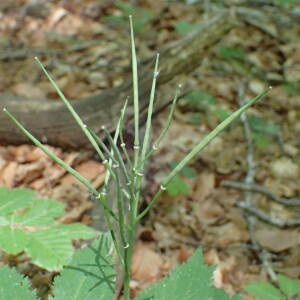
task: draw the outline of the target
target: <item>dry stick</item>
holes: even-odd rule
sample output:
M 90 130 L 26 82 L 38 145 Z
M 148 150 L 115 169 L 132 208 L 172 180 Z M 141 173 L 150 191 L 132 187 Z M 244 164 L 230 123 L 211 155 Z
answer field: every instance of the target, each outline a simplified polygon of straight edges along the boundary
M 283 221 L 279 219 L 269 215 L 263 211 L 252 206 L 245 202 L 237 202 L 236 205 L 237 206 L 250 213 L 258 218 L 263 221 L 277 227 L 282 228 L 295 227 L 300 225 L 300 219 L 289 220 L 287 221 Z
M 250 236 L 251 242 L 255 251 L 256 251 L 263 265 L 267 271 L 272 281 L 276 281 L 276 275 L 271 265 L 269 252 L 258 243 L 255 234 L 255 230 L 256 216 L 248 213 L 250 211 L 244 210 L 246 212 L 245 217 L 247 224 Z M 245 137 L 246 141 L 247 155 L 246 159 L 247 161 L 247 173 L 245 179 L 245 184 L 251 184 L 254 182 L 255 170 L 256 165 L 254 159 L 254 148 L 252 140 L 252 134 L 249 122 L 245 112 L 240 115 L 240 117 L 243 127 Z M 245 191 L 244 193 L 245 201 L 240 203 L 248 207 L 253 207 L 253 191 Z M 238 98 L 240 106 L 242 106 L 244 101 L 243 100 L 245 92 L 245 88 L 246 82 L 240 86 L 238 93 Z
M 300 206 L 300 198 L 293 198 L 289 199 L 281 197 L 278 196 L 274 194 L 268 189 L 263 186 L 253 183 L 249 184 L 241 182 L 229 181 L 222 181 L 221 185 L 225 187 L 229 187 L 242 190 L 245 191 L 249 191 L 262 194 L 266 196 L 275 202 L 279 203 L 286 206 Z

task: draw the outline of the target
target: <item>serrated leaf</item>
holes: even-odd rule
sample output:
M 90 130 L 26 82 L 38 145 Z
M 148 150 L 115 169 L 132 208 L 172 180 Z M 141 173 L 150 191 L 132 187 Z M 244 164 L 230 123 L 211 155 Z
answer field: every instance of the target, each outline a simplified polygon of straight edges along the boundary
M 214 267 L 210 267 L 204 264 L 201 250 L 199 248 L 192 257 L 185 263 L 176 268 L 165 278 L 159 282 L 152 285 L 148 288 L 137 295 L 135 300 L 170 300 L 168 299 L 177 300 L 220 300 L 242 300 L 242 298 L 238 296 L 231 298 L 224 291 L 213 286 L 212 282 Z
M 36 231 L 31 233 L 29 242 L 26 248 L 27 252 L 32 259 L 34 263 L 41 267 L 51 271 L 56 271 L 61 269 L 63 265 L 67 264 L 69 260 L 73 253 L 73 248 L 70 239 L 65 232 L 60 231 L 54 228 L 49 229 Z
M 67 235 L 71 240 L 82 239 L 91 239 L 96 237 L 100 235 L 102 233 L 92 228 L 79 223 L 74 223 L 72 224 L 65 224 L 54 227 L 60 231 L 65 232 Z
M 36 300 L 37 298 L 34 291 L 30 290 L 30 285 L 29 280 L 18 273 L 15 269 L 5 266 L 0 268 L 0 283 L 1 281 L 0 290 L 0 300 L 15 300 L 19 299 L 26 300 Z
M 21 226 L 36 226 L 54 224 L 54 219 L 63 216 L 64 212 L 64 205 L 57 201 L 50 199 L 39 199 L 32 202 L 30 206 L 26 210 L 26 212 L 16 216 L 14 221 Z
M 15 255 L 23 251 L 25 248 L 29 240 L 29 238 L 28 234 L 24 231 L 20 229 L 7 226 L 4 226 L 0 228 L 0 248 L 9 253 Z
M 5 187 L 0 187 L 0 215 L 2 216 L 12 212 L 18 209 L 26 207 L 30 202 L 37 198 L 37 194 L 33 191 L 29 189 L 20 189 L 22 188 L 12 189 L 12 190 Z
M 300 294 L 300 281 L 298 280 L 294 280 L 288 277 L 281 274 L 278 274 L 277 277 L 279 284 L 279 285 L 281 289 L 287 296 L 291 297 L 296 295 L 299 296 Z
M 111 252 L 111 243 L 109 234 L 106 233 L 96 240 L 89 246 L 75 253 L 69 266 L 64 268 L 60 276 L 55 277 L 53 291 L 55 296 L 51 299 L 58 300 L 111 300 L 114 293 L 115 274 Z
M 255 282 L 251 282 L 244 287 L 244 289 L 247 293 L 256 297 L 262 300 L 281 300 L 285 299 L 281 292 L 271 284 L 267 282 L 261 282 L 253 281 Z

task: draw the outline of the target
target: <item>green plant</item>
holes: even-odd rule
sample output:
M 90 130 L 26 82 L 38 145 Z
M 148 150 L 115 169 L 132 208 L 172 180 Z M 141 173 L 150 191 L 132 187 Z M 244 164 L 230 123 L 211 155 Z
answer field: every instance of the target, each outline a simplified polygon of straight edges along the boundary
M 182 20 L 184 21 L 179 21 L 175 23 L 175 29 L 178 34 L 183 35 L 187 34 L 196 29 L 200 27 L 201 23 L 199 22 L 193 24 L 189 22 Z
M 243 288 L 247 293 L 257 297 L 262 300 L 300 300 L 300 283 L 298 280 L 294 280 L 288 277 L 278 273 L 277 277 L 278 283 L 278 288 L 268 282 L 262 282 L 256 281 L 248 284 Z
M 83 122 L 38 59 L 38 63 L 77 122 L 93 146 L 108 170 L 103 188 L 99 192 L 85 178 L 51 152 L 24 128 L 20 122 L 8 111 L 4 110 L 7 115 L 23 132 L 29 138 L 48 155 L 85 185 L 104 208 L 104 212 L 115 253 L 117 263 L 124 272 L 124 300 L 130 300 L 130 270 L 136 231 L 139 222 L 149 211 L 153 207 L 168 185 L 202 149 L 243 112 L 267 93 L 270 87 L 229 116 L 191 150 L 162 181 L 160 188 L 148 205 L 140 212 L 139 207 L 142 184 L 144 173 L 145 163 L 157 149 L 161 141 L 167 133 L 174 112 L 179 90 L 175 95 L 166 124 L 158 138 L 149 151 L 151 124 L 155 92 L 156 81 L 159 74 L 158 69 L 159 54 L 157 55 L 148 109 L 145 134 L 140 144 L 139 115 L 139 100 L 137 65 L 132 22 L 130 17 L 131 30 L 133 90 L 134 128 L 134 137 L 133 158 L 129 156 L 123 136 L 123 125 L 127 104 L 126 100 L 113 137 L 104 126 L 103 131 L 112 149 L 108 149 L 92 130 Z M 139 296 L 145 299 L 166 299 L 167 295 L 173 288 L 172 279 L 166 280 L 162 287 L 169 285 L 164 294 L 156 292 Z M 117 206 L 115 211 L 111 206 L 107 197 L 108 183 L 111 177 L 114 181 L 116 186 L 116 198 Z M 180 299 L 199 299 L 197 285 L 183 290 Z M 198 271 L 193 271 L 194 276 L 190 277 L 189 272 L 182 272 L 186 282 L 193 278 Z M 123 159 L 122 154 L 117 145 L 119 140 L 125 159 Z M 89 271 L 84 276 L 93 276 Z M 81 269 L 90 264 L 83 263 Z M 204 299 L 213 299 L 212 295 Z M 196 289 L 197 294 L 189 289 Z M 224 294 L 219 290 L 215 293 Z M 217 299 L 227 299 L 223 296 Z M 214 288 L 208 285 L 207 289 Z
M 128 20 L 128 15 L 132 15 L 135 18 L 134 27 L 135 32 L 139 33 L 143 31 L 145 25 L 151 21 L 155 16 L 155 14 L 151 11 L 139 8 L 127 2 L 119 0 L 118 0 L 113 3 L 124 13 L 122 15 L 114 16 L 108 16 L 104 17 L 104 21 L 111 22 L 123 24 L 127 24 Z
M 59 224 L 59 218 L 64 215 L 64 205 L 52 199 L 40 199 L 34 191 L 27 189 L 16 189 L 10 190 L 4 187 L 0 187 L 0 221 L 1 225 L 0 232 L 0 248 L 9 254 L 16 255 L 25 251 L 34 264 L 51 271 L 55 270 L 57 271 L 67 264 L 73 253 L 73 247 L 71 241 L 78 239 L 92 239 L 101 234 L 91 228 L 78 223 L 68 224 Z

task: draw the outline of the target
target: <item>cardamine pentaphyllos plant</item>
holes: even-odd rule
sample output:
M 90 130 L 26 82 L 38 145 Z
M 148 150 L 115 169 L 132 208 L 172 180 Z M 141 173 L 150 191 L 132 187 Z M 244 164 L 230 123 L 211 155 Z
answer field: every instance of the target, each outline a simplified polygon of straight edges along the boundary
M 76 112 L 45 68 L 36 57 L 36 60 L 66 106 L 96 151 L 105 166 L 107 171 L 103 187 L 99 191 L 85 178 L 50 151 L 27 130 L 22 125 L 8 110 L 3 109 L 7 115 L 23 132 L 37 146 L 56 162 L 74 176 L 87 187 L 93 196 L 97 199 L 104 209 L 104 215 L 109 231 L 108 235 L 110 236 L 119 267 L 122 271 L 124 277 L 123 292 L 125 300 L 130 300 L 130 270 L 137 227 L 140 221 L 156 203 L 158 199 L 165 190 L 167 185 L 199 152 L 243 112 L 266 94 L 271 88 L 267 89 L 234 112 L 221 123 L 192 149 L 166 177 L 162 180 L 160 188 L 143 211 L 139 211 L 140 198 L 145 169 L 145 163 L 157 149 L 161 141 L 165 136 L 169 128 L 178 98 L 180 85 L 175 94 L 166 123 L 156 141 L 150 147 L 150 137 L 156 82 L 159 75 L 159 53 L 156 57 L 144 136 L 140 143 L 139 107 L 138 72 L 132 18 L 130 18 L 133 89 L 134 135 L 133 157 L 129 155 L 123 135 L 124 120 L 126 112 L 128 100 L 126 99 L 117 124 L 114 136 L 104 127 L 102 129 L 110 147 L 108 148 L 98 136 L 84 122 Z M 135 299 L 200 299 L 201 292 L 197 295 L 193 293 L 189 297 L 192 287 L 179 285 L 186 291 L 185 297 L 181 292 L 182 298 L 167 296 L 173 288 L 164 289 L 160 292 L 147 292 Z M 109 180 L 113 180 L 116 187 L 116 208 L 112 207 L 107 196 Z M 201 299 L 223 299 L 221 298 L 202 298 Z M 121 149 L 116 145 L 120 141 Z M 101 255 L 96 250 L 94 255 Z M 166 291 L 165 297 L 161 292 Z M 199 292 L 195 285 L 194 290 Z M 106 234 L 104 239 L 108 239 Z

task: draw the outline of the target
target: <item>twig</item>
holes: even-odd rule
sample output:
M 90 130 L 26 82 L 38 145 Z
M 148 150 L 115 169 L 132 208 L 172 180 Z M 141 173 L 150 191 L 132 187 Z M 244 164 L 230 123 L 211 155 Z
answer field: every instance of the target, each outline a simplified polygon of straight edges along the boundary
M 272 281 L 276 281 L 276 275 L 273 269 L 271 261 L 269 252 L 259 244 L 257 240 L 255 235 L 255 231 L 256 215 L 251 213 L 247 210 L 243 210 L 246 211 L 245 218 L 247 223 L 251 241 L 253 247 L 266 270 L 270 277 Z M 246 141 L 247 153 L 247 158 L 246 156 L 248 170 L 246 175 L 244 184 L 249 185 L 254 184 L 255 169 L 256 165 L 254 159 L 254 148 L 252 140 L 252 135 L 251 128 L 245 113 L 243 113 L 240 118 L 243 125 L 244 133 Z M 244 191 L 245 197 L 245 201 L 239 203 L 246 207 L 253 208 L 253 191 Z M 243 101 L 245 88 L 245 83 L 241 85 L 241 86 L 238 92 L 238 97 L 240 105 L 243 105 Z
M 259 209 L 254 207 L 243 201 L 244 202 L 237 202 L 236 205 L 249 213 L 255 216 L 261 220 L 274 226 L 281 228 L 285 228 L 299 226 L 300 224 L 300 219 L 296 219 L 287 221 L 283 221 L 279 219 L 269 215 L 263 211 Z
M 288 199 L 281 197 L 277 196 L 274 194 L 268 189 L 260 185 L 253 183 L 249 184 L 241 182 L 229 181 L 222 181 L 221 185 L 225 187 L 229 187 L 242 190 L 245 191 L 249 191 L 262 194 L 266 196 L 275 202 L 279 203 L 286 206 L 300 206 L 300 198 L 294 198 Z

